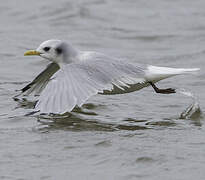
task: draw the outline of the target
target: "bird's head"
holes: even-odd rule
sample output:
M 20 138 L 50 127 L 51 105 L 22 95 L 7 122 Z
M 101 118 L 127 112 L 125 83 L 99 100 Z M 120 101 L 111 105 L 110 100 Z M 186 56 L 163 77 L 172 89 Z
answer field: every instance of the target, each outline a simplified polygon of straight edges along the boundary
M 60 40 L 47 40 L 40 44 L 38 48 L 35 50 L 30 50 L 25 52 L 24 54 L 25 56 L 32 55 L 37 55 L 49 60 L 58 64 L 65 63 L 70 63 L 74 61 L 78 53 L 76 49 L 75 49 L 69 44 Z

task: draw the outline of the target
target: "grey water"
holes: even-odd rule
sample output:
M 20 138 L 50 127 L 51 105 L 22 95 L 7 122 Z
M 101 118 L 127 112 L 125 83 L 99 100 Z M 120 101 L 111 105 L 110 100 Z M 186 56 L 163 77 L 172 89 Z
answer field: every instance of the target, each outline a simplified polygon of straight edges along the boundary
M 0 124 L 0 180 L 26 180 L 35 179 L 48 180 L 65 179 L 74 180 L 78 179 L 97 180 L 112 179 L 121 180 L 143 179 L 158 180 L 171 179 L 185 180 L 193 179 L 202 180 L 205 176 L 205 68 L 205 0 L 196 1 L 190 0 L 148 0 L 48 0 L 41 1 L 29 0 L 2 0 L 0 4 Z M 17 94 L 16 90 L 21 89 L 47 66 L 48 62 L 38 57 L 24 57 L 23 55 L 26 50 L 35 48 L 43 41 L 48 39 L 60 39 L 68 41 L 81 50 L 94 50 L 135 62 L 162 66 L 192 68 L 200 67 L 201 71 L 194 75 L 186 75 L 175 77 L 159 82 L 158 86 L 164 88 L 182 88 L 193 94 L 194 98 L 179 93 L 168 95 L 156 94 L 150 86 L 139 91 L 127 94 L 108 96 L 97 95 L 89 99 L 81 109 L 75 109 L 73 113 L 61 117 L 51 116 L 26 116 L 28 109 L 28 102 L 18 103 L 11 98 Z

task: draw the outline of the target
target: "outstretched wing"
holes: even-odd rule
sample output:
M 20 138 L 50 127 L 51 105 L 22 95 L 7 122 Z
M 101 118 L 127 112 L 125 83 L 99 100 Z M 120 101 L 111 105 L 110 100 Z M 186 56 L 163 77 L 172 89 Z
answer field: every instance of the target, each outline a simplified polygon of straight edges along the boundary
M 48 65 L 45 70 L 40 73 L 34 80 L 23 88 L 22 87 L 21 92 L 18 96 L 20 95 L 29 96 L 29 95 L 38 96 L 46 86 L 48 83 L 50 79 L 53 75 L 54 74 L 60 69 L 59 65 L 55 63 L 52 63 Z
M 107 91 L 112 91 L 114 87 L 123 90 L 131 85 L 145 82 L 144 75 L 144 69 L 136 65 L 130 64 L 123 61 L 115 60 L 107 58 L 107 59 L 99 57 L 97 58 L 92 58 L 88 60 L 70 64 L 66 65 L 51 77 L 50 81 L 42 92 L 36 105 L 35 109 L 43 113 L 51 113 L 60 114 L 71 111 L 76 105 L 81 107 L 89 97 L 94 95 L 98 93 L 102 93 L 106 90 Z

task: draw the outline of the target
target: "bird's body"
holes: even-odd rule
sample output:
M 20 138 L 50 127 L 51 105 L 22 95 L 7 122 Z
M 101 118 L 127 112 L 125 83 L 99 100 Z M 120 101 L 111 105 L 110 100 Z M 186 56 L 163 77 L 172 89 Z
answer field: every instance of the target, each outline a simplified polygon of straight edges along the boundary
M 35 96 L 39 96 L 35 108 L 35 110 L 45 113 L 50 113 L 61 114 L 72 111 L 75 106 L 80 106 L 84 104 L 88 98 L 96 94 L 121 94 L 136 91 L 147 86 L 152 85 L 156 92 L 163 93 L 174 93 L 174 89 L 159 89 L 153 84 L 161 80 L 173 76 L 193 72 L 198 70 L 197 68 L 189 69 L 185 69 L 161 67 L 154 66 L 134 63 L 131 63 L 125 60 L 120 60 L 97 52 L 89 51 L 79 51 L 75 49 L 67 43 L 57 40 L 50 40 L 41 44 L 36 51 L 29 51 L 24 54 L 27 55 L 39 55 L 51 61 L 52 61 L 43 72 L 36 77 L 32 82 L 22 89 L 22 94 L 27 96 L 32 94 Z

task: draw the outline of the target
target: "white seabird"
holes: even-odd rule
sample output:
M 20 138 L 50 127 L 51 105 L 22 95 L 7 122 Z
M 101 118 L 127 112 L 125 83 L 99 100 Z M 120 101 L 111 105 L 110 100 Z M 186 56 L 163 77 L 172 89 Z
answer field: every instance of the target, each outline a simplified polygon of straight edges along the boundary
M 80 51 L 76 49 L 68 43 L 60 40 L 49 40 L 44 42 L 35 50 L 30 50 L 24 53 L 25 56 L 32 55 L 38 55 L 50 61 L 51 62 L 44 71 L 39 74 L 33 81 L 23 88 L 21 90 L 21 95 L 25 96 L 29 96 L 33 95 L 38 97 L 38 100 L 35 106 L 35 110 L 44 113 L 48 113 L 61 114 L 72 111 L 75 106 L 82 106 L 86 101 L 90 97 L 97 94 L 120 94 L 132 92 L 151 85 L 157 93 L 161 93 L 165 94 L 176 93 L 175 89 L 170 88 L 166 89 L 160 89 L 156 87 L 154 83 L 166 78 L 182 74 L 191 73 L 200 69 L 198 68 L 187 69 L 179 68 L 160 67 L 149 65 L 145 65 L 129 62 L 108 56 L 101 53 L 90 51 Z

